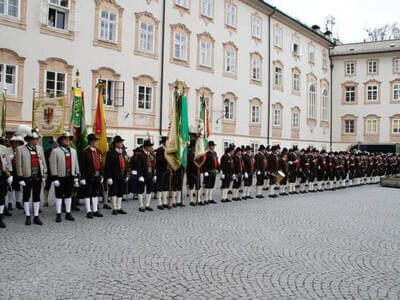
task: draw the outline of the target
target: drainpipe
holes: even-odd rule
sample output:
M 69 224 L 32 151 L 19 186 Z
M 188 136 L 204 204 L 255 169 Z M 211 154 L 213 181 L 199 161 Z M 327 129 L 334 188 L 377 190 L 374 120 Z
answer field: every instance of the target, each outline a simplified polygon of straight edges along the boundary
M 164 80 L 164 63 L 165 35 L 165 29 L 166 9 L 166 0 L 163 0 L 163 13 L 162 28 L 161 57 L 161 67 L 160 84 L 161 82 L 160 89 L 160 106 L 159 127 L 159 132 L 160 136 L 162 136 L 163 106 L 163 100 Z
M 270 117 L 271 119 L 270 109 L 271 99 L 270 101 L 271 93 L 271 43 L 271 17 L 276 11 L 276 7 L 273 7 L 273 9 L 272 13 L 268 15 L 268 72 L 269 76 L 268 81 L 268 107 L 267 112 L 268 110 L 267 123 L 267 145 L 271 144 L 270 143 Z
M 329 58 L 330 62 L 330 151 L 332 151 L 333 139 L 333 97 L 332 99 L 333 93 L 333 70 L 334 66 L 332 62 L 332 58 L 330 54 Z

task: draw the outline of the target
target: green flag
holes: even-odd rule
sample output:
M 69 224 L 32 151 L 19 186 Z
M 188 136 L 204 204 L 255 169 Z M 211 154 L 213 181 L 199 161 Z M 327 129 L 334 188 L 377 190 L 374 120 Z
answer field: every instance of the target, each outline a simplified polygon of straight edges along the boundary
M 70 130 L 73 136 L 71 143 L 71 147 L 75 148 L 78 154 L 78 158 L 81 163 L 81 156 L 83 149 L 88 146 L 88 142 L 87 138 L 88 134 L 85 117 L 84 95 L 82 89 L 74 87 L 73 90 L 73 95 L 71 111 L 70 126 Z
M 195 159 L 194 163 L 200 168 L 204 163 L 206 158 L 206 154 L 209 149 L 208 144 L 209 131 L 208 112 L 208 106 L 203 95 L 200 100 L 200 113 L 198 122 L 197 135 L 196 143 L 195 148 Z
M 180 132 L 179 137 L 180 141 L 179 154 L 179 159 L 182 165 L 186 168 L 187 166 L 187 157 L 189 138 L 188 112 L 187 97 L 184 95 L 182 95 L 180 101 L 181 112 L 180 117 L 180 127 L 179 125 Z
M 5 137 L 6 135 L 6 91 L 3 91 L 2 96 L 1 114 L 1 137 Z

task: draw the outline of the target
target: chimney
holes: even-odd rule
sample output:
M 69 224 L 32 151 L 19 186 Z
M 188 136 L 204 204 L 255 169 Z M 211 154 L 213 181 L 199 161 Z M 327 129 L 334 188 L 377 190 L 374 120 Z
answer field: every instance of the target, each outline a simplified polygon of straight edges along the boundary
M 324 35 L 325 37 L 330 40 L 332 39 L 332 32 L 328 30 L 324 33 Z

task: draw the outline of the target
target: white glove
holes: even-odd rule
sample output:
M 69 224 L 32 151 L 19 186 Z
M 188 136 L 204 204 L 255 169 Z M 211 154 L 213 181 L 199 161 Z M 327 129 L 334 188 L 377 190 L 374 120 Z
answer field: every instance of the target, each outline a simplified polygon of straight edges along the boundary
M 74 181 L 74 187 L 79 187 L 79 183 L 78 178 L 75 178 Z
M 107 179 L 107 183 L 110 187 L 113 183 L 113 179 L 112 178 L 109 178 Z
M 103 184 L 104 180 L 104 179 L 105 178 L 101 177 L 100 183 Z
M 144 182 L 145 181 L 143 176 L 139 177 L 139 182 Z
M 25 181 L 21 180 L 20 182 L 19 180 L 19 185 L 22 186 L 26 186 L 26 185 Z
M 153 183 L 156 183 L 157 179 L 157 176 L 153 176 Z
M 248 176 L 248 173 L 246 172 L 245 171 L 244 176 L 247 180 Z
M 261 171 L 257 171 L 257 175 L 261 175 Z
M 81 179 L 80 182 L 81 185 L 86 185 L 86 180 L 85 179 Z
M 204 174 L 202 173 L 200 173 L 200 179 L 203 180 L 204 176 Z
M 136 170 L 132 170 L 131 173 L 131 175 L 137 175 L 137 171 Z
M 13 180 L 13 176 L 9 176 L 7 179 L 7 182 L 10 186 L 12 184 Z
M 43 176 L 42 178 L 42 182 L 45 183 L 46 181 L 46 177 L 48 176 Z
M 55 187 L 59 187 L 60 185 L 60 184 L 59 180 L 54 180 L 56 181 L 53 181 Z
M 236 176 L 237 175 L 233 174 L 232 179 L 235 180 L 236 180 Z
M 209 175 L 208 171 L 207 173 L 206 171 L 204 174 L 205 177 L 208 177 Z
M 225 179 L 225 174 L 222 173 L 221 175 L 221 179 Z
M 12 160 L 14 159 L 14 154 L 10 154 L 12 155 L 9 155 L 9 159 Z
M 126 177 L 125 180 L 125 182 L 128 182 L 129 181 L 129 177 Z

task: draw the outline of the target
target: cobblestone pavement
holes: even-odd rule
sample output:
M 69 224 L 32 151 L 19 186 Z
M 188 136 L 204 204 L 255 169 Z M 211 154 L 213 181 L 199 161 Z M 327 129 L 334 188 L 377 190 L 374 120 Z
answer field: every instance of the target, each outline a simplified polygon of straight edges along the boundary
M 112 216 L 110 211 L 103 210 L 104 218 L 86 219 L 83 212 L 75 213 L 76 222 L 54 223 L 53 207 L 45 208 L 42 216 L 45 226 L 25 226 L 22 213 L 13 211 L 16 216 L 6 219 L 8 229 L 0 231 L 1 270 L 0 275 L 0 299 L 171 299 L 313 299 L 317 298 L 340 299 L 400 299 L 400 190 L 373 186 L 365 186 L 344 190 L 268 199 L 258 199 L 200 207 L 187 207 L 164 211 L 138 213 L 136 201 L 123 202 L 129 214 L 125 216 Z

